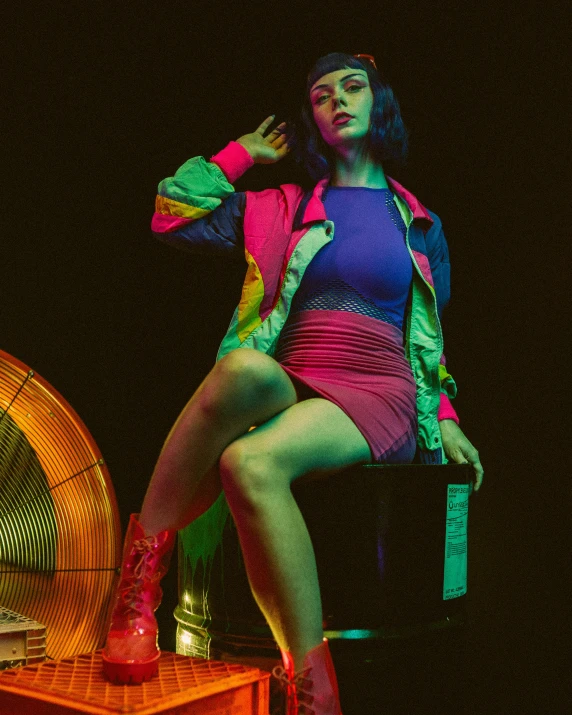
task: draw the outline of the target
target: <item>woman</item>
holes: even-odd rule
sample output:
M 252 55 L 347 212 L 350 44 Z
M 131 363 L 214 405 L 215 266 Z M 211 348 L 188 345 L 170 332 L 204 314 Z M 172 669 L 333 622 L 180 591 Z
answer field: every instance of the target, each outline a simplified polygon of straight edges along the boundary
M 416 454 L 424 462 L 466 461 L 474 465 L 476 490 L 484 475 L 477 453 L 458 426 L 449 398 L 455 395 L 454 381 L 445 369 L 439 318 L 449 292 L 447 247 L 438 217 L 424 208 L 413 195 L 385 175 L 383 162 L 405 152 L 405 131 L 391 90 L 380 81 L 372 58 L 335 53 L 318 60 L 308 77 L 299 142 L 301 155 L 317 184 L 309 194 L 293 184 L 261 192 L 234 193 L 232 183 L 254 163 L 275 163 L 291 151 L 284 122 L 268 133 L 273 116 L 207 161 L 200 157 L 189 160 L 173 176 L 160 183 L 153 229 L 161 239 L 191 250 L 245 255 L 248 266 L 241 299 L 215 365 L 179 416 L 160 455 L 139 517 L 133 515 L 126 539 L 122 577 L 104 655 L 104 671 L 110 680 L 139 682 L 152 676 L 158 666 L 157 627 L 153 613 L 160 601 L 159 580 L 166 570 L 176 532 L 203 513 L 224 490 L 237 527 L 251 588 L 282 652 L 291 713 L 312 702 L 313 713 L 339 713 L 336 678 L 323 632 L 320 596 L 314 555 L 307 529 L 289 487 L 294 479 L 311 472 L 327 475 L 354 464 L 369 462 L 411 462 Z

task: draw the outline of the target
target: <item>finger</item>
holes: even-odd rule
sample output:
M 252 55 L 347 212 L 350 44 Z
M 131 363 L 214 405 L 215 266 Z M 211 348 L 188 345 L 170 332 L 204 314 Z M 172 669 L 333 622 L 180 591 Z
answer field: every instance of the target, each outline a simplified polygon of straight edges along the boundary
M 263 135 L 267 129 L 275 119 L 275 115 L 271 115 L 265 119 L 259 126 L 255 131 L 255 133 L 259 133 L 259 134 Z
M 450 452 L 450 456 L 454 461 L 455 463 L 460 464 L 467 464 L 468 462 L 467 457 L 459 447 L 455 447 Z
M 286 131 L 286 124 L 287 123 L 283 122 L 265 136 L 265 140 L 272 142 L 278 137 L 282 136 Z
M 480 462 L 478 460 L 477 463 L 473 465 L 474 467 L 476 476 L 475 491 L 479 490 L 483 482 L 484 474 L 484 470 Z
M 474 484 L 474 491 L 478 491 L 482 483 L 482 478 L 484 471 L 480 463 L 477 450 L 472 445 L 468 448 L 458 447 L 452 450 L 450 456 L 456 463 L 470 465 L 474 468 L 474 478 L 472 481 Z
M 285 144 L 279 148 L 276 153 L 280 159 L 287 155 L 291 150 L 291 147 L 287 145 L 289 144 Z
M 475 476 L 474 482 L 475 484 L 475 491 L 479 490 L 482 484 L 484 475 L 484 470 L 481 464 L 477 453 L 475 449 L 475 453 L 468 458 L 467 464 L 471 464 L 473 468 Z
M 288 136 L 284 133 L 278 136 L 271 142 L 271 146 L 276 149 L 278 149 L 288 142 Z

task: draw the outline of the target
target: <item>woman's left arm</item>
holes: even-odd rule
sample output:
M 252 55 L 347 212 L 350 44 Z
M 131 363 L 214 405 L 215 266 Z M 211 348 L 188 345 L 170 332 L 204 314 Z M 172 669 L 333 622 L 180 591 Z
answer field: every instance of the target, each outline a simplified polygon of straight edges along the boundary
M 457 463 L 470 463 L 473 467 L 475 475 L 474 490 L 478 491 L 482 484 L 484 473 L 477 450 L 468 439 L 458 425 L 458 419 L 447 395 L 447 383 L 455 384 L 446 369 L 444 356 L 442 356 L 440 369 L 442 390 L 440 411 L 441 417 L 439 424 L 444 452 L 448 460 Z M 432 227 L 426 235 L 427 253 L 429 259 L 432 276 L 434 280 L 438 307 L 439 318 L 442 317 L 443 310 L 449 301 L 450 297 L 450 274 L 449 251 L 440 220 L 436 215 L 430 212 L 434 222 Z M 452 387 L 453 395 L 456 391 L 456 387 Z
M 470 463 L 473 467 L 475 474 L 475 491 L 479 490 L 482 484 L 484 474 L 484 470 L 479 459 L 479 454 L 477 450 L 468 439 L 455 421 L 451 419 L 442 419 L 439 423 L 443 447 L 448 460 L 457 463 Z

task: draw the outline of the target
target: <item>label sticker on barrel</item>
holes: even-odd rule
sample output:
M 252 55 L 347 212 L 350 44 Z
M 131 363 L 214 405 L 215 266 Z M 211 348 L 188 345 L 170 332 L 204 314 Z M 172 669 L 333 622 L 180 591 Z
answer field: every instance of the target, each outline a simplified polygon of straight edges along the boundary
M 469 484 L 453 485 L 448 485 L 447 501 L 445 547 L 443 601 L 463 596 L 467 591 L 467 536 L 469 489 Z

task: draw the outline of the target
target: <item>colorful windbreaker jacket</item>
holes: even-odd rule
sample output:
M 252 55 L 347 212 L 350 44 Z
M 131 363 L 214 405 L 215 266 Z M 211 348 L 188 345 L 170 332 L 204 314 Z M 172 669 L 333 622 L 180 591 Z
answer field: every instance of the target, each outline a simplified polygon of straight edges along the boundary
M 250 155 L 237 141 L 231 143 L 209 161 L 202 157 L 191 158 L 175 174 L 160 183 L 152 225 L 153 234 L 161 240 L 192 252 L 245 256 L 247 267 L 241 298 L 219 350 L 217 360 L 235 348 L 250 347 L 272 355 L 289 312 L 293 297 L 311 260 L 322 247 L 335 238 L 335 225 L 327 218 L 321 198 L 328 183 L 327 176 L 308 193 L 294 183 L 258 192 L 235 192 L 232 184 L 254 163 Z M 388 177 L 396 204 L 407 228 L 406 242 L 414 267 L 412 284 L 404 324 L 405 354 L 410 363 L 417 386 L 418 452 L 416 459 L 424 463 L 445 463 L 438 420 L 448 418 L 458 420 L 449 400 L 456 396 L 456 384 L 446 369 L 440 318 L 450 296 L 450 270 L 448 249 L 439 218 L 422 206 L 412 194 Z

